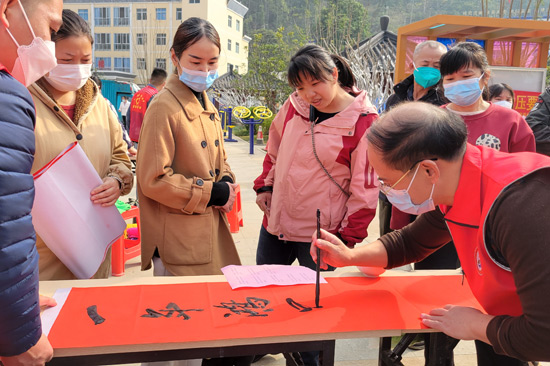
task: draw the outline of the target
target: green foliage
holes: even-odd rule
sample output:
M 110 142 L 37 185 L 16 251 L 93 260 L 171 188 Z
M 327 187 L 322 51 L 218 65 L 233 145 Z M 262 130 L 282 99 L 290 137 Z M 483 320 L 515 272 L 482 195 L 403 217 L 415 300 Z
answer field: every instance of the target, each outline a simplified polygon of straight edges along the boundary
M 323 26 L 327 30 L 326 26 L 338 24 L 338 29 L 341 33 L 346 34 L 346 29 L 353 28 L 349 38 L 356 40 L 358 36 L 358 31 L 365 30 L 363 38 L 380 31 L 379 18 L 383 15 L 390 16 L 390 30 L 396 32 L 399 27 L 414 22 L 439 14 L 469 15 L 482 11 L 481 0 L 336 0 L 239 0 L 250 9 L 244 20 L 244 29 L 246 34 L 251 34 L 260 29 L 276 29 L 282 26 L 286 29 L 295 31 L 297 26 L 308 36 L 308 40 L 314 40 L 323 44 L 321 38 L 328 38 L 327 34 L 323 35 Z M 333 6 L 338 9 L 339 14 L 350 19 L 348 23 L 338 18 L 322 19 L 322 13 L 334 13 Z M 488 1 L 488 9 L 491 16 L 499 10 L 499 1 Z M 357 28 L 354 22 L 364 21 L 365 28 Z M 513 1 L 513 7 L 518 9 L 521 1 Z M 346 12 L 347 8 L 354 9 L 350 12 Z M 527 1 L 525 1 L 522 8 L 525 9 Z
M 320 33 L 316 35 L 322 45 L 326 44 L 334 46 L 339 50 L 343 49 L 348 41 L 355 44 L 366 38 L 369 32 L 369 24 L 367 10 L 363 5 L 356 0 L 332 0 L 321 10 L 321 26 Z
M 288 32 L 282 27 L 278 27 L 277 31 L 267 30 L 261 30 L 253 34 L 253 40 L 250 44 L 248 63 L 248 73 L 234 83 L 233 88 L 241 90 L 246 93 L 263 102 L 263 104 L 274 111 L 276 103 L 282 103 L 292 91 L 287 81 L 287 69 L 290 58 L 299 48 L 305 44 L 306 39 L 303 33 L 295 32 L 292 31 Z
M 248 125 L 242 124 L 237 124 L 233 129 L 233 134 L 236 136 L 242 137 L 243 136 L 248 136 L 249 134 L 249 130 Z
M 237 124 L 233 130 L 233 134 L 242 138 L 246 137 L 248 142 L 249 132 L 249 124 Z M 269 118 L 264 120 L 261 125 L 262 126 L 262 130 L 264 142 L 266 142 L 269 134 L 269 130 L 272 122 L 275 116 L 275 115 Z M 256 137 L 259 125 L 254 125 L 254 133 Z
M 247 34 L 251 34 L 262 29 L 277 29 L 281 26 L 290 31 L 294 31 L 298 28 L 307 34 L 311 34 L 311 30 L 315 27 L 315 23 L 319 18 L 321 8 L 324 1 L 318 0 L 242 0 L 241 3 L 248 7 L 249 11 L 245 18 L 244 25 L 244 29 Z
M 269 134 L 269 130 L 272 122 L 275 116 L 275 113 L 272 117 L 265 119 L 263 123 L 262 124 L 262 128 L 264 137 L 264 141 L 267 141 L 267 138 Z
M 335 46 L 341 49 L 347 40 L 355 43 L 367 37 L 369 25 L 367 12 L 364 6 L 357 0 L 241 0 L 250 10 L 245 18 L 244 31 L 253 38 L 249 45 L 248 73 L 231 85 L 245 99 L 256 105 L 258 101 L 273 110 L 276 104 L 281 104 L 293 90 L 287 83 L 287 69 L 290 58 L 300 47 L 309 42 Z

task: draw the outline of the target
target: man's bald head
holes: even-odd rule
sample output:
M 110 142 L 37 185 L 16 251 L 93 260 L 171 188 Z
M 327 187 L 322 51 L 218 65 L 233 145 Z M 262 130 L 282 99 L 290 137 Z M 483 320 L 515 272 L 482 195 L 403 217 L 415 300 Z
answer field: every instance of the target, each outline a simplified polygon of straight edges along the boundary
M 371 127 L 367 136 L 370 147 L 378 150 L 381 154 L 385 163 L 392 168 L 406 172 L 412 165 L 421 160 L 438 158 L 449 161 L 461 157 L 466 145 L 467 137 L 467 129 L 461 117 L 442 108 L 423 102 L 408 102 L 399 105 L 384 115 Z

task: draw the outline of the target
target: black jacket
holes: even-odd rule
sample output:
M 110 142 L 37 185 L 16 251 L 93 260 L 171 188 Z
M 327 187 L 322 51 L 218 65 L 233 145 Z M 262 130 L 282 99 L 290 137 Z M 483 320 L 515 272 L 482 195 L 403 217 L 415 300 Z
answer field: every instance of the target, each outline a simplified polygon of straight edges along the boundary
M 391 95 L 386 102 L 385 110 L 388 111 L 394 106 L 404 101 L 413 101 L 408 96 L 408 90 L 413 87 L 414 81 L 414 75 L 411 75 L 399 83 L 394 86 L 394 94 Z M 421 98 L 418 100 L 425 102 L 438 106 L 443 105 L 449 103 L 449 102 L 445 97 L 441 88 L 437 85 L 429 89 L 427 93 Z
M 536 152 L 550 156 L 550 86 L 540 95 L 536 103 L 528 115 L 525 119 L 531 128 L 534 134 L 536 142 Z

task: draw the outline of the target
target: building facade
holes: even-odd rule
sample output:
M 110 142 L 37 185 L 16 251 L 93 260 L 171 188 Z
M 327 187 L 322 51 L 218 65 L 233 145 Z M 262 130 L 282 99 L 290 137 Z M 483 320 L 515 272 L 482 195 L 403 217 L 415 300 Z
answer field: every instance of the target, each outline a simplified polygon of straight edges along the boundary
M 160 67 L 171 73 L 174 69 L 170 60 L 170 48 L 175 33 L 180 23 L 191 17 L 199 17 L 210 21 L 218 31 L 222 45 L 219 67 L 220 76 L 231 70 L 246 74 L 248 61 L 248 44 L 251 38 L 243 34 L 243 19 L 249 9 L 235 0 L 148 0 L 64 0 L 64 7 L 76 12 L 89 23 L 94 37 L 93 56 L 94 68 L 102 78 L 134 82 L 141 85 L 147 84 L 149 76 L 155 67 Z

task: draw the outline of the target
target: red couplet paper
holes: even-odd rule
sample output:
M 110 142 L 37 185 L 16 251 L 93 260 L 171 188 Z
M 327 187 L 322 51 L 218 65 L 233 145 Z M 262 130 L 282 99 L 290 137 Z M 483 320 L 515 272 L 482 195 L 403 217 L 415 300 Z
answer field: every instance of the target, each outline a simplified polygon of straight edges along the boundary
M 420 321 L 420 313 L 449 304 L 479 307 L 467 284 L 462 285 L 462 278 L 458 276 L 394 277 L 369 278 L 361 277 L 327 278 L 328 283 L 321 285 L 321 308 L 314 308 L 315 285 L 275 286 L 232 290 L 226 282 L 167 285 L 150 285 L 115 287 L 73 288 L 50 332 L 49 339 L 55 349 L 60 349 L 145 344 L 191 342 L 230 339 L 240 339 L 309 334 L 319 334 L 387 330 L 413 331 L 425 328 Z

